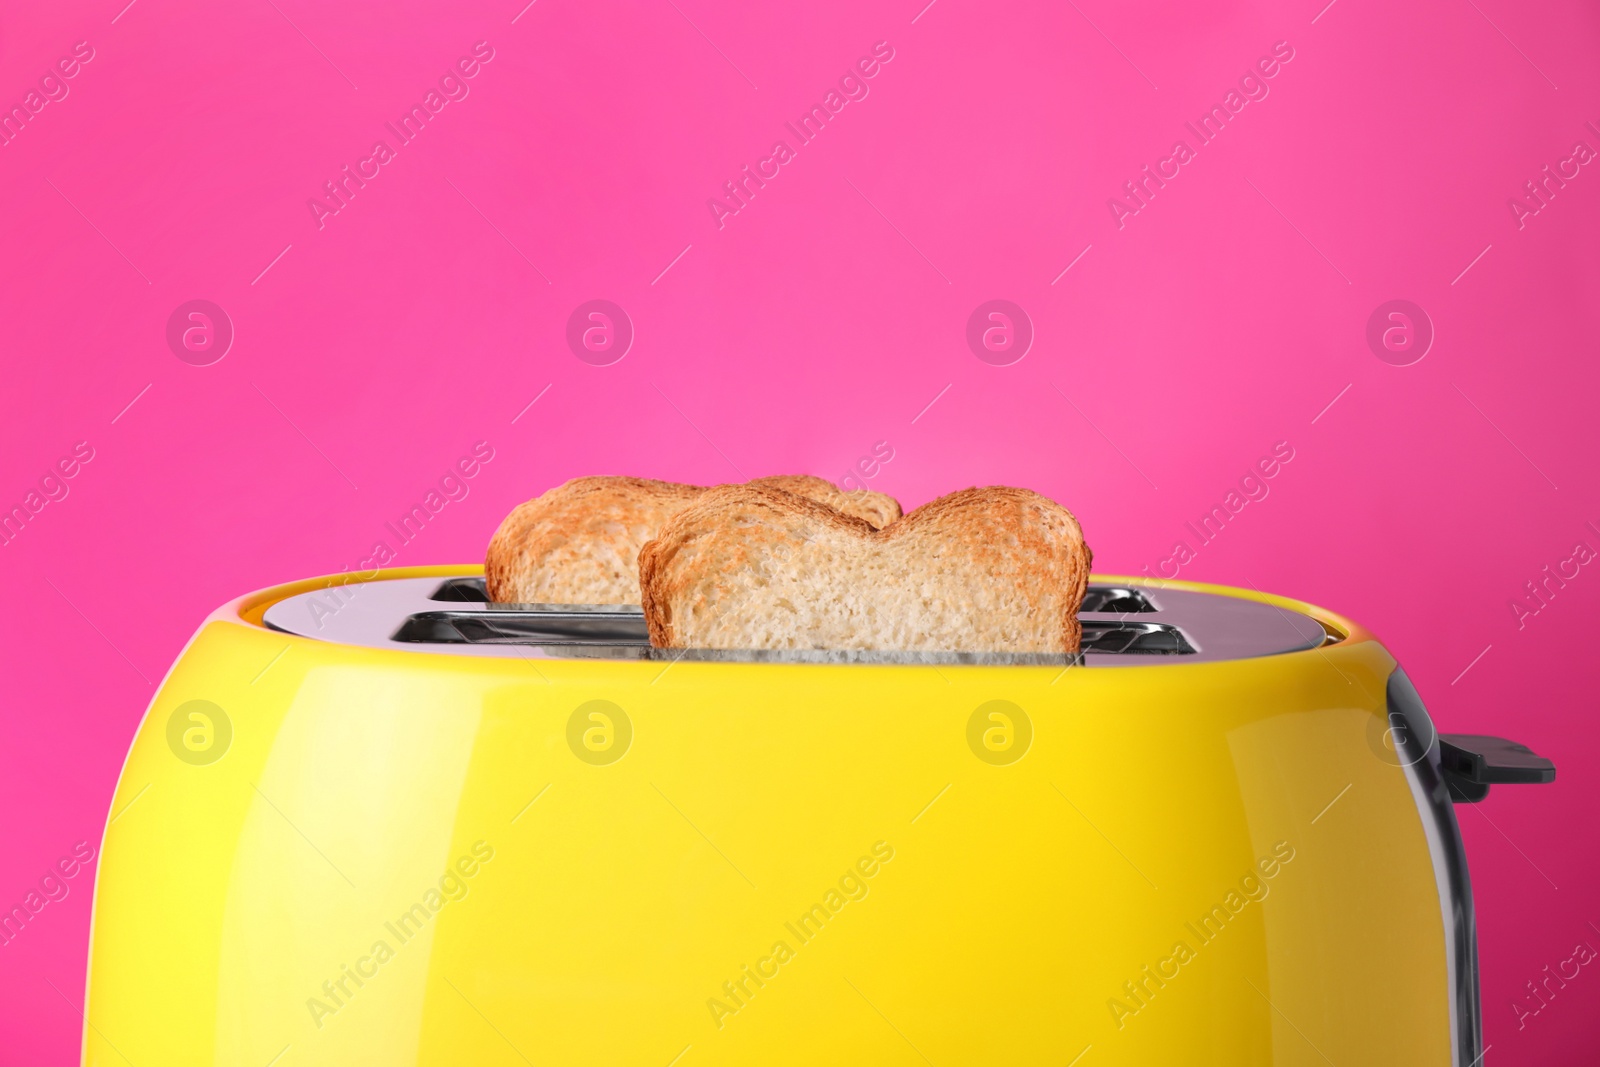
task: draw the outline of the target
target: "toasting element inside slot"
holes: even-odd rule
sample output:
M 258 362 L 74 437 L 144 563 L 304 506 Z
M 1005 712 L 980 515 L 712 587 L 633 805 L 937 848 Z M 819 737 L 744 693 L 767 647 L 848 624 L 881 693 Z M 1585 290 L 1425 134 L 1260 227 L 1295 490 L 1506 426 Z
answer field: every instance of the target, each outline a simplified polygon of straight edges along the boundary
M 1487 796 L 1491 784 L 1540 784 L 1554 782 L 1557 771 L 1552 761 L 1538 755 L 1525 746 L 1503 738 L 1482 735 L 1440 734 L 1439 739 L 1441 765 L 1453 802 L 1477 803 Z
M 1156 608 L 1142 591 L 1126 587 L 1090 586 L 1086 593 L 1079 612 L 1127 614 L 1132 613 L 1155 612 Z
M 648 635 L 643 614 L 629 612 L 603 612 L 515 611 L 506 610 L 489 612 L 425 612 L 410 615 L 393 636 L 393 640 L 406 643 L 649 646 Z

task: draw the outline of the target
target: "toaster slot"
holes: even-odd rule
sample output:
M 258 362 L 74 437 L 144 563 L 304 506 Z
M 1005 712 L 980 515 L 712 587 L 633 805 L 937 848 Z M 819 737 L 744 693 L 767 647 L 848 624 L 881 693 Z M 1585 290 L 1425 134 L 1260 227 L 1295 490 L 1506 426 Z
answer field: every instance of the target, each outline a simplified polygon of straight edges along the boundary
M 1081 650 L 1085 653 L 1128 655 L 1180 655 L 1193 654 L 1197 651 L 1178 628 L 1166 624 L 1113 621 L 1086 621 L 1082 622 Z
M 407 643 L 498 645 L 567 645 L 648 646 L 648 633 L 642 614 L 623 612 L 574 612 L 498 610 L 491 612 L 442 610 L 411 614 L 393 634 L 392 641 Z
M 1157 609 L 1142 591 L 1131 587 L 1092 585 L 1087 589 L 1080 612 L 1125 614 L 1153 612 Z M 480 577 L 463 577 L 445 580 L 430 594 L 429 599 L 435 601 L 465 603 L 488 603 L 484 579 Z
M 444 610 L 415 613 L 407 617 L 391 638 L 398 643 L 433 644 L 649 647 L 647 626 L 641 614 L 627 612 L 499 610 L 486 611 Z M 1177 627 L 1154 622 L 1084 621 L 1083 626 L 1082 652 L 1121 655 L 1185 655 L 1197 651 Z
M 1064 660 L 1059 654 L 1005 654 L 974 651 L 875 653 L 799 649 L 719 652 L 652 649 L 642 610 L 638 606 L 488 602 L 482 576 L 456 573 L 421 577 L 384 577 L 357 585 L 346 592 L 319 587 L 288 595 L 266 606 L 260 620 L 269 629 L 327 643 L 458 655 L 616 659 L 693 658 L 739 662 L 1049 665 Z M 1078 617 L 1083 629 L 1082 653 L 1065 658 L 1096 667 L 1219 662 L 1305 651 L 1348 638 L 1335 623 L 1324 622 L 1311 612 L 1239 595 L 1161 585 L 1152 587 L 1132 578 L 1090 584 Z
M 1087 590 L 1079 612 L 1124 614 L 1152 612 L 1158 610 L 1147 597 L 1143 591 L 1129 587 L 1090 585 Z

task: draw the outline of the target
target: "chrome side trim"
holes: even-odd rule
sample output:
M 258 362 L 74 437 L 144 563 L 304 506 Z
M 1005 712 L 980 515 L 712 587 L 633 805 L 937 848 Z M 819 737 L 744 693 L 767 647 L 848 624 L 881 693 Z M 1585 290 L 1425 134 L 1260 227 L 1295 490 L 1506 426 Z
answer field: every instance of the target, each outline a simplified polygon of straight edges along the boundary
M 1455 1067 L 1476 1067 L 1482 1056 L 1482 1033 L 1475 919 L 1469 871 L 1451 796 L 1440 765 L 1440 752 L 1436 730 L 1416 690 L 1404 672 L 1397 667 L 1387 682 L 1387 711 L 1391 735 L 1416 803 L 1433 862 L 1444 927 L 1449 984 L 1452 1060 Z

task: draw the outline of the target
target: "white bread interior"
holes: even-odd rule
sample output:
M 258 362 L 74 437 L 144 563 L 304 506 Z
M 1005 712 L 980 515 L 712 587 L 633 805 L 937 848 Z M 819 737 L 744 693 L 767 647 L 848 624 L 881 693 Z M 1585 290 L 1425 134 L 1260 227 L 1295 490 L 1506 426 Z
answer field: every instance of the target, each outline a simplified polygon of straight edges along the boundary
M 1076 653 L 1081 638 L 1077 614 L 1086 589 L 1092 555 L 1072 514 L 1054 501 L 1028 490 L 1005 487 L 967 489 L 938 499 L 881 528 L 807 499 L 754 484 L 711 489 L 677 512 L 641 550 L 639 564 L 642 600 L 652 644 L 663 648 L 1048 653 Z

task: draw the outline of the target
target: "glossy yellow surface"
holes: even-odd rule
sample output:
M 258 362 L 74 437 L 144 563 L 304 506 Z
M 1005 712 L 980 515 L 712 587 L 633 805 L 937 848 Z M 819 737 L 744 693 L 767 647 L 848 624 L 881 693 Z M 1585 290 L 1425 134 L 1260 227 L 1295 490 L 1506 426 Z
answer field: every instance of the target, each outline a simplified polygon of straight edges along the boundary
M 85 1064 L 391 1065 L 1032 1064 L 1448 1064 L 1449 1026 L 1444 930 L 1427 844 L 1402 772 L 1378 753 L 1390 656 L 1358 626 L 1316 611 L 1350 638 L 1322 650 L 1231 663 L 1104 668 L 798 665 L 481 658 L 341 647 L 265 630 L 257 622 L 266 603 L 323 583 L 289 585 L 230 605 L 205 625 L 162 686 L 133 745 L 111 810 L 95 898 Z M 384 576 L 475 573 L 440 567 Z

